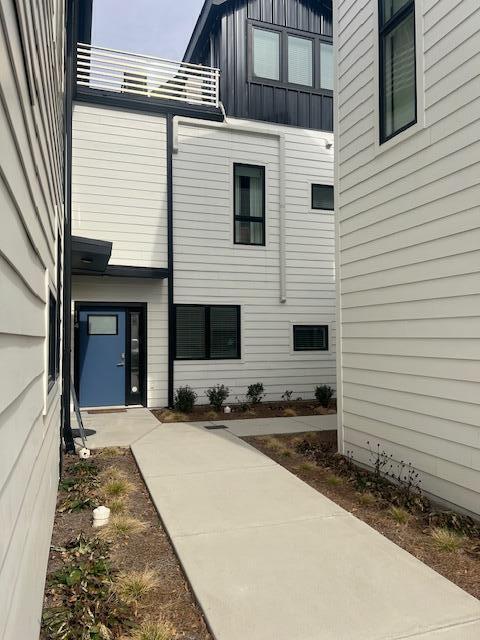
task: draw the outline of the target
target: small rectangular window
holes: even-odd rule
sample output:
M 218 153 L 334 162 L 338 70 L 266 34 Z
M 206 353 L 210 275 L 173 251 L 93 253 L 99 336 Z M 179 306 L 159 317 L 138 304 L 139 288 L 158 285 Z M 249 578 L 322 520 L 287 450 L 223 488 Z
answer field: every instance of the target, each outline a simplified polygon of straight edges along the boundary
M 320 47 L 320 84 L 321 88 L 334 91 L 334 76 L 333 53 L 333 46 L 327 43 L 321 42 Z
M 184 359 L 240 359 L 240 307 L 231 305 L 175 305 L 175 334 L 176 338 L 175 351 L 175 358 L 179 360 Z
M 307 38 L 292 36 L 288 36 L 288 82 L 296 84 L 311 86 L 313 82 L 313 41 Z
M 328 325 L 296 325 L 293 327 L 294 345 L 294 351 L 327 351 L 329 347 L 328 344 Z
M 253 30 L 253 72 L 256 77 L 276 80 L 280 80 L 280 33 L 273 31 L 255 28 Z
M 118 315 L 88 315 L 88 335 L 118 335 Z
M 58 376 L 57 357 L 57 352 L 58 348 L 57 343 L 57 302 L 52 292 L 50 290 L 49 295 L 48 333 L 48 390 L 50 390 Z
M 334 189 L 332 185 L 312 184 L 311 201 L 311 208 L 318 210 L 334 210 Z
M 415 0 L 380 0 L 380 26 L 379 30 L 380 72 L 380 126 L 381 144 L 416 123 L 417 118 L 415 30 Z
M 265 172 L 264 167 L 238 164 L 234 164 L 234 244 L 265 245 Z

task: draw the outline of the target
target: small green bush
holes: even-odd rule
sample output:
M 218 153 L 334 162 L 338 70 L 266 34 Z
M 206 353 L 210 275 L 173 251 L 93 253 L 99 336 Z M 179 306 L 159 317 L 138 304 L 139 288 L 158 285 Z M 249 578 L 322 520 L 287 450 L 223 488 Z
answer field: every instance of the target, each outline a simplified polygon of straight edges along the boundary
M 175 409 L 184 413 L 188 413 L 192 411 L 194 405 L 197 398 L 197 395 L 189 385 L 183 387 L 179 387 L 176 392 L 175 399 Z
M 260 403 L 265 396 L 263 383 L 259 382 L 248 386 L 246 395 L 247 399 L 250 403 L 254 405 Z
M 324 407 L 328 407 L 333 396 L 333 390 L 330 386 L 326 385 L 320 385 L 315 388 L 315 397 L 319 404 Z
M 221 411 L 223 404 L 229 396 L 229 388 L 222 384 L 211 387 L 206 390 L 206 394 L 209 400 L 209 404 L 217 411 Z

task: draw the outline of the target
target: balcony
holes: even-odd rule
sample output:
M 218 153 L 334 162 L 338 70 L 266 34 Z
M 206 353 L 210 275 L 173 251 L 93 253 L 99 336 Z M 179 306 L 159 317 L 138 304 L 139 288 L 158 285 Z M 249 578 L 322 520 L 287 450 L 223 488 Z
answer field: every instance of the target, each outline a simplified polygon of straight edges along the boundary
M 215 68 L 182 62 L 176 62 L 159 58 L 100 47 L 94 45 L 78 43 L 77 48 L 76 74 L 77 92 L 100 91 L 119 96 L 130 96 L 140 100 L 159 101 L 174 101 L 187 104 L 194 107 L 219 109 L 219 70 Z

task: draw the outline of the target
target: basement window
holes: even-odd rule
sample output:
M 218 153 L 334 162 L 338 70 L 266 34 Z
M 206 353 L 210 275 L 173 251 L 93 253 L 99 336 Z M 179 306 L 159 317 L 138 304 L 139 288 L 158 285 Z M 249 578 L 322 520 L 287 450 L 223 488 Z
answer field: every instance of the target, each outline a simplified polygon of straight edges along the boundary
M 240 307 L 235 305 L 175 305 L 175 359 L 180 360 L 227 359 L 240 359 Z
M 334 211 L 334 187 L 331 185 L 316 184 L 312 184 L 311 197 L 311 208 L 315 210 L 327 210 Z
M 328 325 L 294 325 L 293 329 L 294 347 L 294 351 L 328 351 L 329 345 Z

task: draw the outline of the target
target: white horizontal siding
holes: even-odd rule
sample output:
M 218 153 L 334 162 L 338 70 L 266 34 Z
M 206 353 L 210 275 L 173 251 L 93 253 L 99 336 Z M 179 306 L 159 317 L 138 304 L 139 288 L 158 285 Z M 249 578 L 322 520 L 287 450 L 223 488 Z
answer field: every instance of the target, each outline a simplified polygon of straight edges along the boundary
M 73 128 L 72 204 L 72 224 L 73 234 L 113 242 L 111 264 L 153 267 L 167 267 L 166 156 L 166 117 L 77 103 L 74 107 Z
M 148 280 L 110 277 L 106 278 L 74 276 L 72 286 L 72 302 L 111 302 L 120 303 L 141 302 L 147 304 L 147 405 L 151 407 L 164 406 L 168 403 L 167 395 L 168 373 L 168 321 L 167 280 Z
M 2 444 L 0 455 L 0 637 L 4 640 L 36 640 L 39 634 L 45 577 L 56 499 L 60 429 L 60 385 L 58 381 L 47 395 L 48 289 L 61 302 L 61 286 L 57 279 L 57 237 L 63 238 L 63 97 L 62 92 L 64 3 L 57 0 L 46 3 L 23 3 L 8 0 L 0 2 L 0 207 L 2 227 L 0 237 L 0 355 L 0 436 Z
M 343 392 L 343 446 L 363 462 L 369 463 L 368 441 L 379 444 L 397 459 L 413 463 L 421 471 L 423 488 L 435 497 L 480 514 L 480 406 L 478 388 L 480 380 L 480 291 L 477 278 L 480 269 L 478 220 L 480 195 L 479 147 L 480 63 L 480 10 L 473 0 L 457 3 L 441 0 L 420 3 L 422 39 L 416 44 L 423 55 L 424 107 L 416 131 L 379 153 L 375 138 L 377 111 L 375 88 L 377 79 L 375 0 L 356 0 L 339 4 L 336 13 L 338 72 L 338 161 L 340 301 Z
M 332 139 L 331 134 L 265 125 L 265 130 L 285 133 L 286 147 L 286 255 L 287 303 L 280 304 L 279 235 L 279 139 L 260 133 L 246 133 L 199 125 L 179 125 L 179 151 L 174 157 L 174 214 L 175 304 L 232 304 L 241 306 L 242 355 L 241 360 L 179 361 L 175 363 L 175 388 L 189 383 L 199 394 L 199 402 L 205 402 L 204 389 L 214 384 L 225 384 L 230 387 L 231 400 L 244 397 L 248 385 L 259 381 L 264 383 L 268 399 L 279 399 L 286 389 L 293 390 L 296 397 L 312 398 L 315 386 L 323 383 L 335 386 L 335 297 L 334 274 L 334 215 L 330 212 L 310 211 L 311 183 L 333 184 L 332 152 L 325 148 L 325 138 Z M 233 245 L 233 162 L 264 165 L 266 169 L 266 247 Z M 330 324 L 330 352 L 297 353 L 292 350 L 292 327 L 294 323 Z

